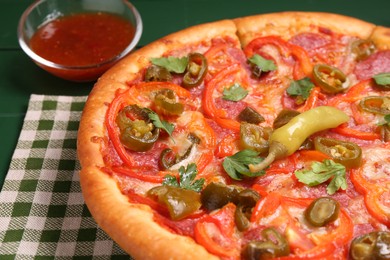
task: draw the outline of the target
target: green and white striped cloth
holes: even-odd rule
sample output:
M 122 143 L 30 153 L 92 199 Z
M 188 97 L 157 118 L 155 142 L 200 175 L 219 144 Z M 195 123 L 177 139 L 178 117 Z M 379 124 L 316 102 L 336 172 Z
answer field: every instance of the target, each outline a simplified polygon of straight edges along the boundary
M 31 95 L 28 109 L 14 155 L 0 195 L 0 259 L 93 259 L 131 259 L 96 224 L 84 203 L 80 187 L 78 170 L 80 169 L 76 154 L 76 142 L 80 116 L 87 97 L 55 96 Z

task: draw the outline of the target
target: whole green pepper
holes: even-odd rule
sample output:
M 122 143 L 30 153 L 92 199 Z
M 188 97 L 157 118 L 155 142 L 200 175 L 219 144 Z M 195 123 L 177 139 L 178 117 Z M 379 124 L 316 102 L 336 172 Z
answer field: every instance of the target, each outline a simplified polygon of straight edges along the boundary
M 333 107 L 327 106 L 320 106 L 304 112 L 296 116 L 283 126 L 273 131 L 269 140 L 270 146 L 268 155 L 263 161 L 256 165 L 250 164 L 249 168 L 251 172 L 257 172 L 262 170 L 269 166 L 273 161 L 290 155 L 294 153 L 310 135 L 317 132 L 336 127 L 341 124 L 346 122 L 350 119 L 344 112 Z

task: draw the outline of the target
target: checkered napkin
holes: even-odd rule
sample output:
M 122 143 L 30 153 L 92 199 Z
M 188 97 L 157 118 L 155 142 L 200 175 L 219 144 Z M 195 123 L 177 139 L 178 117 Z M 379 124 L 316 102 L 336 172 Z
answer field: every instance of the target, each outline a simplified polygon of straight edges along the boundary
M 76 143 L 79 121 L 86 97 L 52 96 L 32 95 L 29 104 L 23 126 L 0 197 L 0 259 L 105 259 L 130 259 L 96 224 L 84 203 L 80 187 L 78 171 L 80 167 L 76 157 Z

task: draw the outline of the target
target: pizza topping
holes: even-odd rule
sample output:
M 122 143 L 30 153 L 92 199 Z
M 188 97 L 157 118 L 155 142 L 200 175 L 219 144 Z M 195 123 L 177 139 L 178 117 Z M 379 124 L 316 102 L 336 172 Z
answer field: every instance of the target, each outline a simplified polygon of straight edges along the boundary
M 262 241 L 250 241 L 244 250 L 243 254 L 245 259 L 251 260 L 264 259 L 268 259 L 277 257 L 286 256 L 290 254 L 290 250 L 288 242 L 285 237 L 281 234 L 274 228 L 266 228 L 261 232 L 263 239 Z
M 256 165 L 250 163 L 249 168 L 251 172 L 257 172 L 263 170 L 275 160 L 285 157 L 294 153 L 310 135 L 317 132 L 336 127 L 341 124 L 346 122 L 350 119 L 344 112 L 333 107 L 327 106 L 320 106 L 304 112 L 291 119 L 287 124 L 273 131 L 269 140 L 270 146 L 268 155 L 262 162 Z
M 184 106 L 182 103 L 178 102 L 178 97 L 174 91 L 170 89 L 163 89 L 159 90 L 154 93 L 154 104 L 156 112 L 160 114 L 171 116 L 176 115 L 180 115 L 184 110 Z
M 163 184 L 165 185 L 182 188 L 183 189 L 192 190 L 197 192 L 201 192 L 205 179 L 203 178 L 195 180 L 196 176 L 198 172 L 196 165 L 196 164 L 192 163 L 187 166 L 187 168 L 181 166 L 178 171 L 179 171 L 179 182 L 176 177 L 168 174 L 164 176 L 164 179 Z
M 235 187 L 227 185 L 217 182 L 212 182 L 205 187 L 205 188 L 201 193 L 201 200 L 203 207 L 207 209 L 208 211 L 212 211 L 221 208 L 230 202 L 238 201 L 237 199 L 239 192 Z
M 240 142 L 241 146 L 245 149 L 250 149 L 258 152 L 262 154 L 267 152 L 269 148 L 269 143 L 268 141 L 272 131 L 273 130 L 269 127 L 263 127 L 258 125 L 247 123 L 243 122 L 245 123 L 241 123 L 240 130 Z
M 345 166 L 343 165 L 327 159 L 322 162 L 313 162 L 310 169 L 306 169 L 298 171 L 295 171 L 295 175 L 299 181 L 309 186 L 315 186 L 325 182 L 331 179 L 331 180 L 327 187 L 327 192 L 330 196 L 335 193 L 340 189 L 345 190 L 347 189 L 346 172 Z
M 148 191 L 147 195 L 158 201 L 161 204 L 165 205 L 168 209 L 170 216 L 173 220 L 179 220 L 184 218 L 190 215 L 196 211 L 201 207 L 200 198 L 200 194 L 192 190 L 185 189 L 173 186 L 164 185 L 155 187 Z
M 279 112 L 273 123 L 273 128 L 275 129 L 279 128 L 288 123 L 291 119 L 300 114 L 300 112 L 295 110 L 283 109 L 283 110 Z
M 382 141 L 387 142 L 390 140 L 390 114 L 384 116 L 384 122 L 379 124 L 379 129 Z
M 187 88 L 190 88 L 195 87 L 201 84 L 207 72 L 208 68 L 207 61 L 205 57 L 202 54 L 198 53 L 190 53 L 188 56 L 187 72 L 184 76 L 183 81 L 183 86 Z
M 260 199 L 260 195 L 255 191 L 251 189 L 243 189 L 238 195 L 237 201 L 236 204 L 237 205 L 235 213 L 235 223 L 239 231 L 243 231 L 249 228 L 250 224 L 250 220 L 252 213 L 253 209 L 257 203 Z
M 238 152 L 231 156 L 225 158 L 222 164 L 224 169 L 232 179 L 238 180 L 242 180 L 243 176 L 250 177 L 257 177 L 265 174 L 265 170 L 261 169 L 257 171 L 252 171 L 249 169 L 250 165 L 256 164 L 260 163 L 263 159 L 258 157 L 259 153 L 253 150 L 246 149 Z
M 390 90 L 390 73 L 380 73 L 378 74 L 373 76 L 374 79 L 377 86 L 382 89 L 385 90 Z
M 359 104 L 361 108 L 365 111 L 376 114 L 380 114 L 385 115 L 390 114 L 390 99 L 389 97 L 379 96 L 370 96 L 362 99 Z
M 150 120 L 152 120 L 154 126 L 157 128 L 163 129 L 165 131 L 171 136 L 174 129 L 174 125 L 164 120 L 161 120 L 157 113 L 153 112 L 154 111 L 149 110 L 148 116 Z
M 239 113 L 238 118 L 241 122 L 242 121 L 253 124 L 257 124 L 261 123 L 265 121 L 265 118 L 254 109 L 248 106 L 247 106 Z
M 337 201 L 329 197 L 323 197 L 313 200 L 304 213 L 305 219 L 312 225 L 316 227 L 320 227 L 324 226 L 329 223 L 334 221 L 338 218 L 340 206 Z
M 221 94 L 223 94 L 222 98 L 225 100 L 234 101 L 239 101 L 243 99 L 248 95 L 248 91 L 243 88 L 240 84 L 236 83 L 234 84 L 228 88 L 224 88 L 223 93 Z
M 346 88 L 347 80 L 346 76 L 342 71 L 335 67 L 330 66 L 325 64 L 318 64 L 314 66 L 313 72 L 313 76 L 314 80 L 318 85 L 324 92 L 333 94 L 344 91 Z
M 152 148 L 153 145 L 157 140 L 159 136 L 159 129 L 152 124 L 149 119 L 148 114 L 148 110 L 140 107 L 136 105 L 130 105 L 121 110 L 118 115 L 116 119 L 117 124 L 120 130 L 120 139 L 123 145 L 127 148 L 134 151 L 146 151 Z
M 145 81 L 148 82 L 152 81 L 161 82 L 172 81 L 173 78 L 170 72 L 164 67 L 159 66 L 155 65 L 152 65 L 146 70 L 145 75 Z
M 168 56 L 170 57 L 151 58 L 151 62 L 155 65 L 161 66 L 162 67 L 166 69 L 170 72 L 179 73 L 177 74 L 183 73 L 185 72 L 188 62 L 188 57 L 184 57 L 178 58 L 179 57 Z
M 350 251 L 350 255 L 351 259 L 355 260 L 366 259 L 390 259 L 390 232 L 382 231 L 376 231 L 358 237 L 353 240 L 351 244 Z
M 298 106 L 302 104 L 309 98 L 311 91 L 315 86 L 311 81 L 310 78 L 307 77 L 296 81 L 292 81 L 290 85 L 286 90 L 287 94 L 295 97 L 295 102 Z
M 374 43 L 370 40 L 362 39 L 358 39 L 360 40 L 353 41 L 351 45 L 351 51 L 354 56 L 356 61 L 360 61 L 365 59 L 375 52 L 376 48 Z
M 252 73 L 255 77 L 259 78 L 262 74 L 262 72 L 267 72 L 276 70 L 277 68 L 273 60 L 269 60 L 257 54 L 255 54 L 250 58 L 248 60 L 249 64 L 251 65 Z
M 354 72 L 354 73 L 360 81 L 361 80 L 372 78 L 375 75 L 381 73 L 389 73 L 390 71 L 390 50 L 385 50 L 383 51 L 379 51 L 371 55 L 364 60 L 359 62 L 356 66 Z
M 356 168 L 360 166 L 362 161 L 362 149 L 356 144 L 352 142 L 337 140 L 337 139 L 321 137 L 316 137 L 314 140 L 315 149 L 331 157 L 335 162 L 343 165 L 348 168 Z

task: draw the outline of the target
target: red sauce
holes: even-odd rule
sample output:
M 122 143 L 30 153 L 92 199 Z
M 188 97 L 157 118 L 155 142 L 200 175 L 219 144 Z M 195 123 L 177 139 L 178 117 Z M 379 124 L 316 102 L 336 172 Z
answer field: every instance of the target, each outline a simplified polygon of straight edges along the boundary
M 75 66 L 79 66 L 90 65 L 103 62 L 110 59 L 121 53 L 131 41 L 134 36 L 134 27 L 127 21 L 123 18 L 112 14 L 98 12 L 100 13 L 84 13 L 65 16 L 50 22 L 41 27 L 33 36 L 30 41 L 30 47 L 39 55 L 48 60 L 62 65 Z

